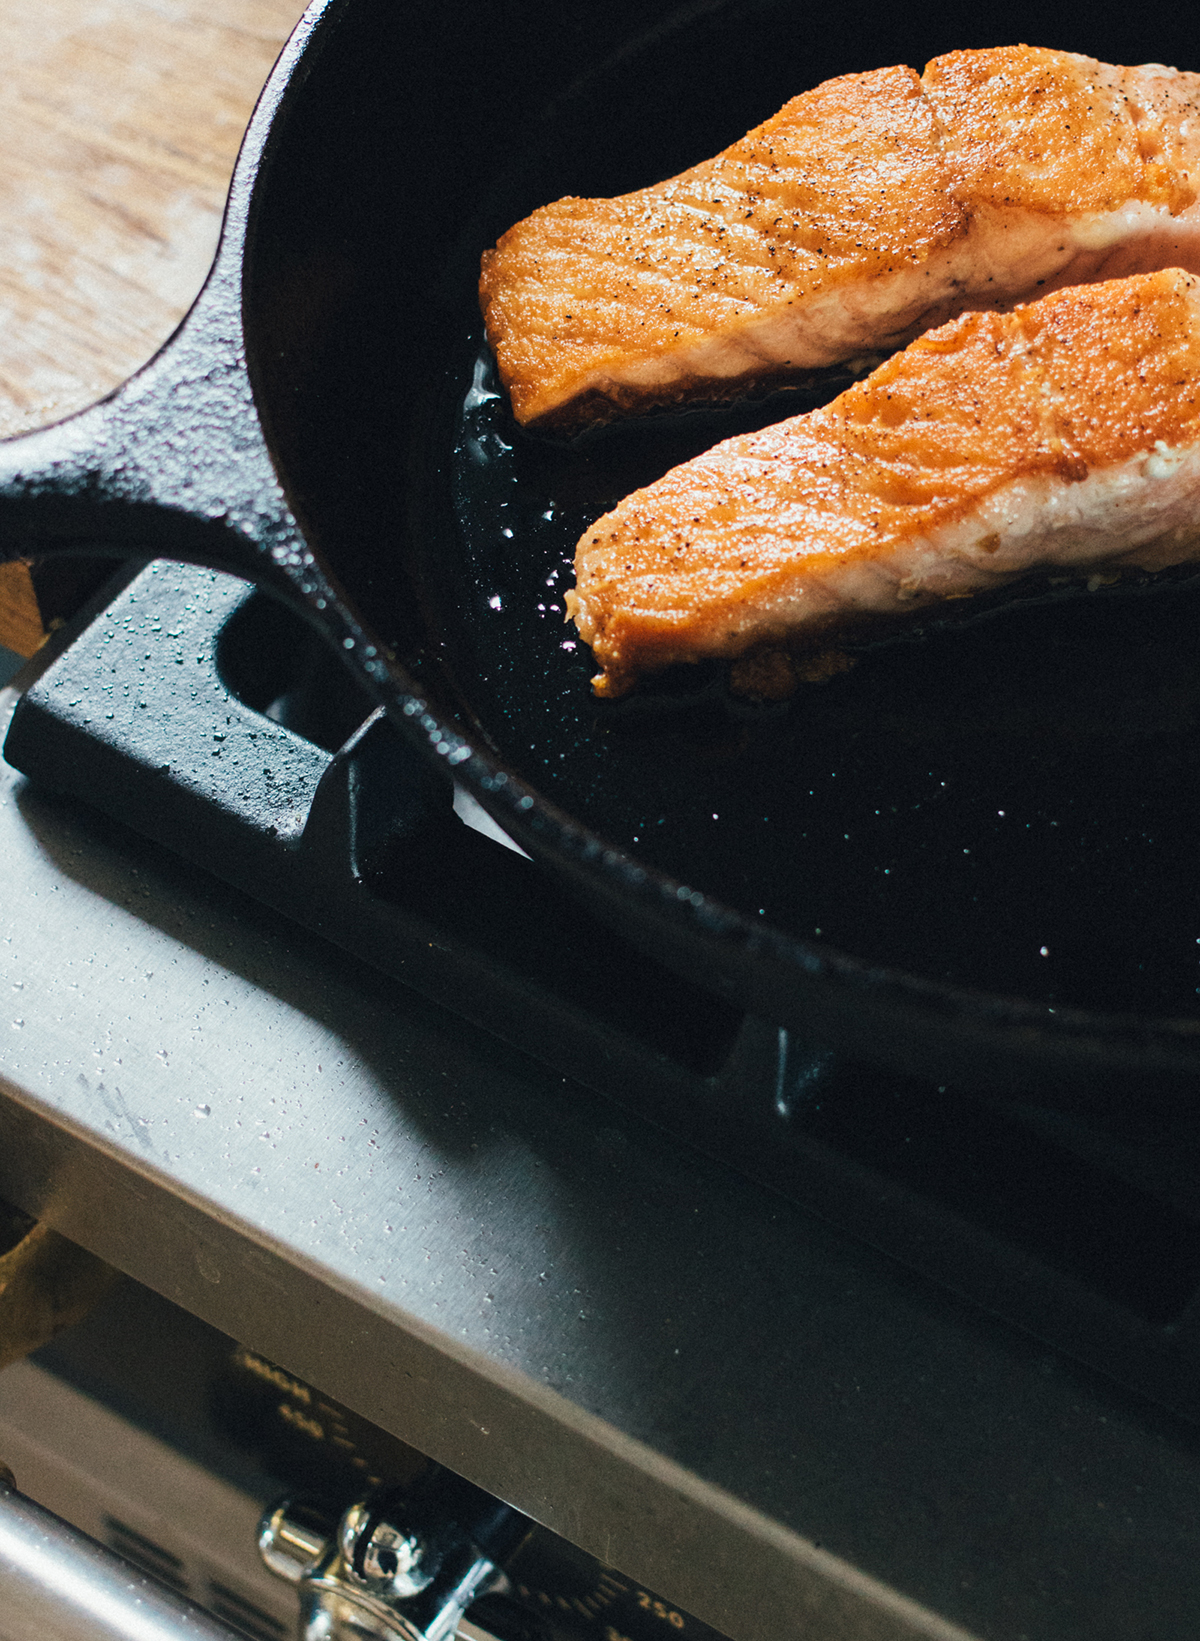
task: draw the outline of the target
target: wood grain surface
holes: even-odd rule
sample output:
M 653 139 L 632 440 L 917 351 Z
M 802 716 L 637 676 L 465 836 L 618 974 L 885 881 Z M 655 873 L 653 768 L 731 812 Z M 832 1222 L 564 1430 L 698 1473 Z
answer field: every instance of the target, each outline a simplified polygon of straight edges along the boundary
M 0 438 L 58 419 L 104 395 L 142 364 L 170 334 L 199 290 L 216 246 L 224 199 L 241 136 L 274 59 L 304 8 L 301 0 L 0 0 L 0 41 L 6 73 L 0 78 L 0 127 L 6 136 L 0 173 Z M 0 568 L 0 644 L 28 655 L 43 637 L 43 624 L 27 573 L 20 566 Z

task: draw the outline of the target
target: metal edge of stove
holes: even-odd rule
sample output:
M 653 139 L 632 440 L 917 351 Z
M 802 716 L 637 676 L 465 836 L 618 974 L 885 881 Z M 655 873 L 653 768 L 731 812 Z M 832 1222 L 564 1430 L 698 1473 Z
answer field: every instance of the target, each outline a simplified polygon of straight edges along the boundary
M 813 1635 L 835 1641 L 961 1640 L 968 1633 L 547 1388 L 467 1347 L 349 1281 L 166 1171 L 111 1132 L 129 1121 L 82 1121 L 36 1087 L 38 1078 L 12 1077 L 0 1059 L 0 1191 L 119 1268 L 355 1407 L 363 1414 L 740 1641 L 772 1641 L 803 1616 Z M 49 644 L 0 695 L 0 719 L 6 724 L 20 691 L 48 664 L 65 640 Z M 11 867 L 36 858 L 44 873 L 49 857 L 18 825 L 5 842 Z M 420 1407 L 379 1383 L 378 1368 L 386 1362 L 390 1378 L 421 1387 Z M 61 1071 L 63 1048 L 51 1035 L 43 1039 L 42 1065 Z M 20 822 L 9 779 L 0 812 Z M 465 1426 L 486 1438 L 468 1454 L 461 1445 Z

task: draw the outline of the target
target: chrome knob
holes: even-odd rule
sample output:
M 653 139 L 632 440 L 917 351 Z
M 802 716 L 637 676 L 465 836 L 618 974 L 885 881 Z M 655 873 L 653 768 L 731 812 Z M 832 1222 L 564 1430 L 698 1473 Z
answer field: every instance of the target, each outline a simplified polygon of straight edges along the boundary
M 392 1492 L 352 1504 L 337 1524 L 324 1524 L 318 1512 L 301 1503 L 285 1502 L 263 1516 L 258 1544 L 264 1562 L 273 1572 L 297 1585 L 301 1599 L 300 1641 L 451 1641 L 468 1607 L 479 1597 L 503 1587 L 506 1581 L 491 1553 L 481 1547 L 469 1523 L 425 1507 L 416 1513 L 405 1498 Z M 494 1536 L 497 1509 L 493 1502 L 488 1512 Z M 515 1512 L 502 1512 L 523 1527 Z
M 343 1518 L 340 1529 L 342 1554 L 352 1576 L 373 1593 L 400 1601 L 406 1601 L 425 1591 L 433 1581 L 437 1557 L 431 1556 L 429 1543 L 409 1528 L 398 1526 L 387 1520 L 374 1520 L 366 1503 L 352 1507 Z
M 290 1582 L 297 1583 L 321 1561 L 327 1552 L 336 1524 L 327 1522 L 318 1511 L 303 1504 L 286 1501 L 265 1514 L 260 1524 L 258 1543 L 260 1555 L 269 1570 Z

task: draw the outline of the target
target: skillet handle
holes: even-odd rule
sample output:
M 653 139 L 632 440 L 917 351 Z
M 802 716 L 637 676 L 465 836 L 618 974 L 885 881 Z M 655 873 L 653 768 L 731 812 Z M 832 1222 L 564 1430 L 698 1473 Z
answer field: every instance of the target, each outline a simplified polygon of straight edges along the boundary
M 302 606 L 306 595 L 319 595 L 326 584 L 282 493 L 260 428 L 241 346 L 222 331 L 220 304 L 202 299 L 165 349 L 112 395 L 64 421 L 0 444 L 0 562 L 74 551 L 110 552 L 116 557 L 169 557 L 246 577 Z
M 241 340 L 236 281 L 220 256 L 200 297 L 170 343 L 112 395 L 64 421 L 0 444 L 0 562 L 75 552 L 138 559 L 165 557 L 238 576 L 274 594 L 321 634 L 377 700 L 391 699 L 386 659 L 313 555 L 280 487 L 260 425 Z

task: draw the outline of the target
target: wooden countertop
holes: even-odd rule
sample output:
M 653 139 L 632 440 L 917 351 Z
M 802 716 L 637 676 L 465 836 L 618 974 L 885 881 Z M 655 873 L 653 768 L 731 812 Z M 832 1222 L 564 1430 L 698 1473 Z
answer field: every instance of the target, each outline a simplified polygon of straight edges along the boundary
M 0 82 L 0 127 L 5 131 L 5 162 L 0 171 L 0 437 L 7 437 L 71 413 L 111 390 L 156 351 L 182 317 L 200 287 L 216 246 L 224 199 L 241 136 L 269 67 L 304 9 L 302 0 L 35 0 L 0 0 L 0 36 L 7 70 Z M 0 567 L 0 645 L 29 655 L 44 636 L 42 616 L 23 566 Z

